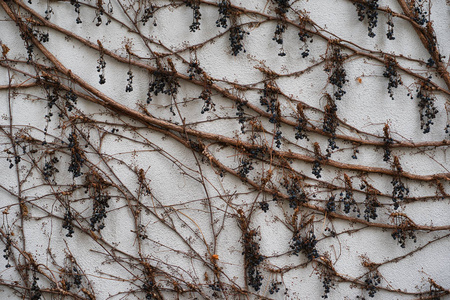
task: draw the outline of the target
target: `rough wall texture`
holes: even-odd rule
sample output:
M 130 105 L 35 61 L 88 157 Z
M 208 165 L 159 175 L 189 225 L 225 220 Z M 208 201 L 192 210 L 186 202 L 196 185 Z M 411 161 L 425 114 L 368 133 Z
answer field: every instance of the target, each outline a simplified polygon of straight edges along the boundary
M 449 107 L 450 7 L 446 1 L 371 0 L 165 1 L 36 1 L 0 0 L 0 42 L 2 49 L 0 64 L 0 137 L 1 147 L 0 172 L 1 245 L 5 252 L 0 267 L 0 298 L 23 299 L 322 299 L 447 299 L 450 292 L 450 210 Z

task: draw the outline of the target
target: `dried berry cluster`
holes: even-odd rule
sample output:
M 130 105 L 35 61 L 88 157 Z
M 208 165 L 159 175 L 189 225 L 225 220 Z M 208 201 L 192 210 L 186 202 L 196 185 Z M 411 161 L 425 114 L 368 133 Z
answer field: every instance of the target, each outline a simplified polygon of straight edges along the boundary
M 354 3 L 354 6 L 355 4 L 359 19 L 362 23 L 366 16 L 368 20 L 368 36 L 372 38 L 376 36 L 376 35 L 373 31 L 373 29 L 377 26 L 378 18 L 378 11 L 377 13 L 378 5 L 378 0 L 368 0 L 364 2 L 366 3 Z
M 78 96 L 71 90 L 69 90 L 65 95 L 64 97 L 66 100 L 65 106 L 67 107 L 68 111 L 72 111 L 75 106 L 77 102 Z
M 75 131 L 72 131 L 69 136 L 68 140 L 69 142 L 68 147 L 71 153 L 71 162 L 69 166 L 68 171 L 73 173 L 73 178 L 78 177 L 82 175 L 81 169 L 85 161 L 85 157 L 84 153 L 81 149 L 78 140 L 78 136 Z
M 298 33 L 299 38 L 302 43 L 303 41 L 303 46 L 299 49 L 304 51 L 301 54 L 302 58 L 305 58 L 309 56 L 310 51 L 308 47 L 307 40 L 310 39 L 310 43 L 314 42 L 313 41 L 313 36 L 306 29 L 307 18 L 303 17 L 300 17 L 300 23 L 299 25 L 300 29 Z
M 242 253 L 244 256 L 244 261 L 248 284 L 253 287 L 255 291 L 258 291 L 262 285 L 263 277 L 259 269 L 259 266 L 265 258 L 260 254 L 260 247 L 258 241 L 258 232 L 254 229 L 249 229 L 249 224 L 242 211 L 238 210 L 239 217 L 238 222 L 243 235 L 242 237 L 243 247 L 244 248 Z
M 376 271 L 373 275 L 372 272 L 368 274 L 365 280 L 366 287 L 365 287 L 368 292 L 369 296 L 373 298 L 375 295 L 377 291 L 377 287 L 381 282 L 381 278 L 377 272 Z
M 43 174 L 45 180 L 47 181 L 51 179 L 52 177 L 54 180 L 55 173 L 58 173 L 59 171 L 54 165 L 59 162 L 58 158 L 54 157 L 47 161 L 46 161 L 44 165 L 42 174 Z
M 321 297 L 324 299 L 327 299 L 331 289 L 334 285 L 333 281 L 332 280 L 332 276 L 328 273 L 326 273 L 323 277 L 322 284 L 323 282 L 324 293 Z
M 130 69 L 127 73 L 128 77 L 127 79 L 127 83 L 125 91 L 128 92 L 134 91 L 133 90 L 132 84 L 133 82 L 133 78 L 134 76 L 131 70 Z
M 97 61 L 98 65 L 97 66 L 97 72 L 99 72 L 99 84 L 103 84 L 106 83 L 105 74 L 106 61 L 104 59 L 104 55 L 102 51 L 100 53 L 100 57 Z
M 245 133 L 245 122 L 247 119 L 245 116 L 244 105 L 245 107 L 245 102 L 238 102 L 236 106 L 237 109 L 236 116 L 238 116 L 238 120 L 239 124 L 243 124 L 241 126 L 241 132 L 244 133 Z
M 81 25 L 82 21 L 80 17 L 80 9 L 81 5 L 79 1 L 77 0 L 71 0 L 70 3 L 75 7 L 75 11 L 77 14 L 76 23 Z
M 324 109 L 325 113 L 323 123 L 323 131 L 327 133 L 331 134 L 331 136 L 328 140 L 328 146 L 326 150 L 326 157 L 331 157 L 331 151 L 335 150 L 340 148 L 336 144 L 335 140 L 336 138 L 336 128 L 338 127 L 337 110 L 337 106 L 333 98 L 327 94 L 326 95 L 327 99 L 327 103 Z
M 274 0 L 274 1 L 277 5 L 276 12 L 281 15 L 285 14 L 287 12 L 290 5 L 289 2 L 289 0 Z
M 156 8 L 151 2 L 150 6 L 145 8 L 142 16 L 140 22 L 142 22 L 144 26 L 150 19 L 154 17 L 154 13 Z M 154 22 L 154 26 L 157 26 L 156 22 Z
M 242 42 L 245 34 L 249 34 L 249 33 L 242 29 L 241 26 L 235 26 L 231 28 L 230 29 L 230 37 L 229 37 L 231 48 L 231 54 L 235 56 L 237 56 L 242 50 L 245 54 L 246 51 L 243 46 Z
M 307 203 L 307 197 L 303 189 L 300 185 L 300 179 L 295 177 L 290 180 L 285 179 L 283 183 L 283 185 L 286 189 L 286 193 L 288 194 L 289 198 L 289 206 L 294 209 L 295 209 L 303 203 Z
M 200 29 L 200 23 L 201 17 L 200 8 L 200 4 L 198 0 L 186 0 L 186 6 L 192 8 L 193 12 L 193 21 L 189 28 L 191 32 L 195 32 L 195 31 Z
M 149 89 L 147 95 L 147 103 L 149 104 L 152 100 L 152 94 L 156 96 L 161 93 L 168 95 L 176 95 L 180 86 L 177 80 L 174 76 L 169 75 L 165 72 L 156 71 L 153 73 L 154 77 L 153 81 L 149 83 Z
M 63 226 L 61 226 L 69 232 L 66 235 L 66 237 L 73 237 L 74 229 L 72 222 L 74 219 L 72 214 L 70 210 L 70 208 L 67 208 L 65 213 L 64 215 Z
M 299 103 L 297 106 L 298 117 L 297 120 L 297 124 L 294 128 L 295 132 L 295 137 L 297 140 L 300 139 L 305 139 L 309 141 L 309 139 L 306 133 L 307 125 L 307 119 L 305 115 L 303 110 L 303 106 Z
M 197 61 L 192 61 L 191 63 L 190 61 L 189 67 L 187 72 L 188 72 L 189 79 L 192 80 L 197 76 L 195 75 L 199 75 L 203 73 L 203 69 L 202 69 Z
M 38 282 L 39 278 L 35 276 L 37 275 L 33 275 L 33 280 L 31 288 L 31 295 L 30 299 L 33 300 L 38 300 L 41 298 L 42 294 L 42 293 L 38 284 L 37 285 L 37 280 Z
M 386 35 L 389 40 L 395 40 L 394 33 L 394 24 L 392 18 L 392 13 L 389 13 L 388 15 L 388 19 L 387 23 L 388 27 L 388 31 L 387 31 Z
M 340 193 L 340 197 L 339 202 L 343 203 L 344 207 L 343 211 L 347 214 L 352 210 L 353 212 L 357 212 L 357 217 L 360 217 L 360 212 L 359 207 L 358 207 L 353 195 L 353 189 L 350 177 L 346 174 L 344 174 L 345 184 L 345 196 L 343 192 Z
M 99 174 L 94 171 L 86 177 L 87 181 L 85 184 L 86 188 L 86 194 L 89 190 L 90 197 L 93 201 L 93 213 L 90 219 L 90 224 L 92 232 L 96 230 L 99 232 L 105 227 L 104 220 L 107 216 L 106 210 L 109 206 L 108 202 L 111 198 L 106 190 L 109 185 Z
M 12 254 L 12 248 L 11 250 L 12 243 L 9 232 L 8 234 L 7 232 L 6 236 L 5 249 L 3 249 L 4 254 L 3 257 L 7 260 L 7 264 L 5 266 L 6 268 L 10 268 L 11 266 L 9 259 Z
M 389 79 L 388 86 L 388 92 L 391 98 L 394 100 L 393 93 L 393 88 L 397 88 L 398 86 L 402 84 L 402 81 L 396 70 L 397 64 L 396 59 L 390 56 L 386 56 L 385 59 L 385 70 L 383 74 L 383 76 Z
M 366 193 L 366 197 L 364 203 L 365 207 L 364 214 L 364 218 L 366 221 L 370 221 L 370 219 L 375 220 L 378 216 L 377 212 L 377 208 L 381 206 L 380 202 L 378 201 L 377 196 L 380 192 L 374 188 L 366 182 L 365 181 L 365 185 L 362 185 L 361 189 L 364 189 L 367 185 Z
M 277 23 L 276 29 L 274 33 L 274 38 L 273 36 L 272 40 L 276 41 L 277 44 L 282 45 L 283 45 L 283 34 L 285 31 L 287 27 L 286 26 L 284 23 Z M 283 49 L 283 47 L 282 47 L 279 54 L 277 55 L 284 57 L 282 56 L 286 56 L 286 54 Z
M 333 85 L 335 89 L 334 96 L 337 100 L 341 100 L 343 95 L 347 92 L 343 88 L 344 84 L 348 81 L 346 71 L 343 66 L 344 61 L 347 59 L 347 54 L 343 53 L 337 41 L 332 41 L 331 45 L 327 51 L 327 61 L 324 69 L 329 75 L 329 82 Z
M 388 124 L 385 124 L 384 129 L 383 127 L 384 137 L 383 139 L 384 143 L 384 152 L 383 161 L 389 161 L 391 157 L 391 147 L 390 147 L 393 143 L 394 142 L 390 135 L 390 129 Z
M 200 96 L 200 100 L 201 98 L 204 102 L 203 106 L 202 107 L 201 114 L 203 114 L 208 111 L 213 110 L 215 110 L 215 105 L 211 98 L 212 93 L 210 89 L 208 88 L 207 88 L 203 90 Z
M 246 178 L 250 171 L 254 169 L 252 165 L 252 163 L 249 159 L 243 158 L 245 159 L 241 159 L 240 165 L 239 167 L 239 171 L 238 173 L 241 177 Z
M 228 24 L 228 20 L 230 19 L 231 11 L 231 5 L 229 1 L 230 0 L 221 0 L 218 5 L 219 9 L 218 8 L 219 14 L 219 18 L 216 22 L 216 26 L 218 27 L 227 28 Z
M 427 11 L 425 11 L 423 7 L 425 3 L 425 1 L 423 0 L 419 0 L 417 1 L 411 2 L 414 6 L 413 11 L 412 9 L 413 16 L 413 20 L 418 24 L 423 26 L 429 22 L 428 18 L 427 20 L 428 15 Z
M 312 173 L 317 177 L 315 178 L 321 178 L 321 174 L 322 168 L 320 162 L 325 159 L 323 155 L 321 154 L 320 147 L 317 141 L 314 144 L 314 148 L 315 160 L 313 163 Z
M 318 251 L 316 249 L 317 240 L 313 230 L 307 231 L 306 234 L 302 234 L 301 229 L 294 232 L 290 247 L 293 251 L 293 254 L 297 256 L 302 251 L 310 261 L 311 260 L 319 257 Z
M 432 94 L 430 85 L 427 83 L 422 83 L 420 87 L 416 90 L 417 94 L 417 98 L 419 99 L 419 105 L 418 103 L 420 114 L 421 128 L 425 134 L 430 132 L 431 127 L 434 123 L 433 121 L 438 113 L 439 112 L 434 103 L 436 99 L 434 95 Z
M 273 281 L 270 286 L 269 291 L 269 292 L 272 296 L 274 293 L 278 293 L 280 289 L 278 286 L 280 283 L 281 282 L 277 282 Z

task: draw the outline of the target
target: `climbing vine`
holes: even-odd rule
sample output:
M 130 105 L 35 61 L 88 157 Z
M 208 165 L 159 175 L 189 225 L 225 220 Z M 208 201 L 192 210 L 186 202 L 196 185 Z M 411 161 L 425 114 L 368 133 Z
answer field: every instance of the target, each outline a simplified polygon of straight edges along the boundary
M 304 299 L 443 299 L 450 294 L 447 252 L 449 240 L 450 161 L 446 154 L 450 144 L 450 93 L 448 19 L 444 13 L 450 8 L 443 0 L 345 0 L 324 4 L 316 1 L 154 0 L 42 1 L 0 0 L 2 26 L 0 68 L 1 213 L 0 238 L 4 253 L 0 271 L 0 294 L 25 299 Z

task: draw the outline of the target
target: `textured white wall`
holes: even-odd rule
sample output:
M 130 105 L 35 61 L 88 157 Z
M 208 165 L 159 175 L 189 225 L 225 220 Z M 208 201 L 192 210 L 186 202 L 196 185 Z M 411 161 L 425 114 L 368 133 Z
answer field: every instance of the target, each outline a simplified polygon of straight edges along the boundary
M 11 237 L 17 248 L 13 251 L 19 262 L 24 260 L 18 249 L 25 249 L 49 278 L 38 275 L 43 299 L 52 299 L 52 294 L 43 292 L 56 287 L 49 282 L 62 282 L 61 268 L 72 264 L 68 257 L 73 256 L 84 273 L 82 285 L 99 299 L 145 299 L 142 260 L 159 269 L 156 281 L 166 299 L 220 298 L 237 299 L 246 297 L 233 294 L 233 285 L 246 289 L 241 233 L 237 222 L 238 208 L 251 215 L 251 227 L 260 233 L 260 251 L 265 258 L 260 267 L 264 279 L 260 290 L 246 296 L 253 299 L 258 295 L 276 299 L 320 299 L 324 293 L 321 262 L 327 256 L 340 278 L 333 277 L 334 286 L 328 296 L 332 299 L 368 298 L 368 291 L 347 281 L 364 281 L 368 268 L 364 267 L 362 256 L 374 263 L 386 263 L 378 269 L 382 277 L 380 286 L 391 291 L 377 290 L 376 299 L 415 299 L 430 289 L 429 277 L 446 289 L 450 289 L 450 265 L 448 229 L 432 232 L 416 230 L 417 242 L 407 239 L 405 249 L 391 238 L 392 232 L 327 216 L 314 210 L 300 208 L 299 219 L 316 215 L 312 227 L 318 240 L 316 248 L 320 256 L 310 263 L 302 252 L 297 256 L 291 254 L 292 229 L 287 225 L 294 211 L 287 200 L 272 203 L 272 195 L 258 191 L 231 174 L 221 177 L 216 166 L 165 134 L 147 128 L 142 122 L 124 115 L 106 114 L 103 106 L 79 99 L 70 116 L 83 114 L 97 122 L 81 124 L 76 119 L 58 118 L 56 108 L 49 109 L 44 89 L 40 86 L 11 90 L 4 86 L 23 83 L 28 77 L 2 65 L 0 73 L 2 148 L 12 150 L 7 134 L 11 123 L 17 138 L 27 133 L 50 144 L 50 150 L 61 146 L 61 138 L 67 145 L 69 133 L 75 125 L 90 140 L 79 139 L 90 162 L 81 170 L 86 175 L 97 168 L 112 184 L 104 227 L 99 241 L 88 234 L 93 202 L 85 192 L 85 176 L 75 178 L 67 170 L 70 163 L 70 152 L 67 148 L 52 154 L 45 153 L 45 147 L 36 143 L 37 154 L 23 154 L 19 167 L 20 192 L 29 213 L 21 220 L 16 167 L 8 168 L 12 154 L 4 153 L 1 160 L 1 210 L 9 213 L 3 214 L 2 231 L 16 233 Z M 289 25 L 283 35 L 285 56 L 278 56 L 281 46 L 271 39 L 277 23 L 251 14 L 242 14 L 238 20 L 250 34 L 244 37 L 245 52 L 230 56 L 229 35 L 225 29 L 216 27 L 217 7 L 202 2 L 200 31 L 189 32 L 193 9 L 167 1 L 151 1 L 161 7 L 145 26 L 137 24 L 146 41 L 120 24 L 134 27 L 116 1 L 110 1 L 114 8 L 112 24 L 95 26 L 95 7 L 81 6 L 81 24 L 76 24 L 74 7 L 67 2 L 34 2 L 26 5 L 42 15 L 49 4 L 54 12 L 49 21 L 96 45 L 99 40 L 104 48 L 126 60 L 121 63 L 106 54 L 105 84 L 100 84 L 97 69 L 98 51 L 52 28 L 36 26 L 51 37 L 44 45 L 65 67 L 108 97 L 133 110 L 142 112 L 142 104 L 151 115 L 174 124 L 185 124 L 194 129 L 249 141 L 251 126 L 246 122 L 247 134 L 241 135 L 234 102 L 213 89 L 212 98 L 217 110 L 202 114 L 201 86 L 181 79 L 175 105 L 168 95 L 154 96 L 150 105 L 146 104 L 149 81 L 154 77 L 146 70 L 127 63 L 126 44 L 131 49 L 133 61 L 156 67 L 151 51 L 171 56 L 177 72 L 187 75 L 188 62 L 195 58 L 217 86 L 263 109 L 259 101 L 266 77 L 256 66 L 281 74 L 274 81 L 285 96 L 279 96 L 282 115 L 293 122 L 298 101 L 322 111 L 327 102 L 324 94 L 334 92 L 321 61 L 326 55 L 327 41 L 317 36 L 308 45 L 311 55 L 302 59 L 297 27 Z M 354 5 L 349 1 L 296 1 L 292 7 L 309 15 L 324 36 L 338 39 L 363 53 L 381 57 L 380 52 L 395 54 L 400 65 L 424 77 L 432 75 L 432 80 L 446 92 L 435 92 L 438 113 L 429 134 L 422 133 L 416 95 L 417 78 L 399 71 L 403 84 L 394 90 L 394 101 L 388 96 L 384 63 L 356 55 L 345 62 L 348 82 L 343 89 L 347 92 L 339 102 L 337 116 L 348 125 L 339 124 L 337 134 L 382 142 L 384 125 L 388 122 L 393 139 L 405 142 L 439 142 L 450 138 L 444 130 L 448 122 L 449 90 L 444 81 L 423 64 L 431 56 L 407 21 L 395 17 L 394 40 L 386 40 L 387 16 L 380 12 L 375 38 L 367 37 L 367 21 L 359 22 Z M 424 226 L 449 226 L 449 196 L 440 197 L 434 181 L 404 180 L 410 189 L 410 198 L 430 195 L 432 199 L 403 203 L 394 211 L 390 197 L 381 197 L 377 223 L 392 224 L 391 213 L 402 212 L 417 224 Z M 448 145 L 435 147 L 397 148 L 391 152 L 399 157 L 403 171 L 418 175 L 449 174 Z M 289 166 L 308 177 L 304 183 L 310 203 L 323 208 L 332 193 L 339 197 L 340 190 L 330 192 L 323 182 L 344 186 L 342 169 L 325 166 L 319 182 L 311 173 L 311 164 L 296 160 Z M 384 148 L 354 144 L 337 139 L 338 149 L 330 159 L 343 163 L 392 169 L 392 162 L 383 162 Z M 44 70 L 25 63 L 27 55 L 18 27 L 1 8 L 1 44 L 9 46 L 8 58 L 22 61 L 8 64 L 33 74 Z M 432 1 L 431 16 L 444 63 L 450 58 L 450 7 L 443 1 Z M 295 139 L 293 127 L 282 124 L 283 140 L 281 150 L 313 156 L 313 143 L 318 141 L 324 154 L 328 137 L 311 132 L 309 141 Z M 0 298 L 20 298 L 27 290 L 7 286 L 21 281 L 18 265 L 6 269 L 3 261 L 0 270 Z M 211 142 L 208 150 L 228 167 L 238 171 L 241 157 L 234 149 Z M 273 2 L 256 1 L 231 1 L 237 6 L 275 16 Z M 391 176 L 371 174 L 364 178 L 386 196 L 392 193 Z M 67 237 L 62 220 L 68 203 L 78 217 L 77 225 L 88 230 L 76 228 L 73 237 Z M 54 156 L 59 159 L 54 183 L 43 183 L 42 169 L 45 161 Z M 213 291 L 208 285 L 214 282 L 212 254 L 217 254 L 225 293 Z M 267 118 L 257 117 L 269 132 L 257 134 L 256 141 L 274 145 L 272 125 Z M 271 166 L 256 160 L 248 177 L 258 182 Z M 189 289 L 188 283 L 197 285 L 202 293 L 165 293 L 164 286 L 172 290 L 175 277 L 184 291 Z M 145 173 L 152 194 L 141 193 L 136 175 L 141 168 Z M 312 125 L 322 129 L 323 114 L 310 109 L 306 111 Z M 137 243 L 133 211 L 137 211 L 136 219 L 144 228 L 148 238 Z M 360 172 L 344 171 L 352 177 L 355 190 L 361 185 Z M 395 12 L 402 11 L 396 1 L 378 1 L 381 7 L 389 6 Z M 125 92 L 128 69 L 133 71 L 133 92 Z M 53 65 L 36 49 L 34 61 L 47 66 Z M 285 174 L 279 170 L 274 172 L 272 184 L 279 187 Z M 272 282 L 283 282 L 277 295 L 268 293 Z M 363 216 L 364 193 L 354 192 Z M 259 202 L 268 200 L 270 208 L 266 214 L 259 207 Z M 71 291 L 84 298 L 89 297 L 81 288 L 73 287 Z M 286 16 L 297 25 L 299 17 L 291 10 Z M 331 239 L 326 228 L 345 233 Z M 62 193 L 77 184 L 77 190 L 67 197 Z M 133 12 L 129 2 L 121 2 L 132 17 Z M 351 159 L 354 146 L 359 150 L 358 160 Z M 448 177 L 440 181 L 450 194 Z M 250 87 L 248 91 L 236 89 L 233 83 Z M 50 112 L 55 113 L 49 123 L 44 116 Z M 201 43 L 196 52 L 186 48 Z M 90 94 L 74 84 L 73 89 Z M 167 56 L 160 60 L 168 68 Z M 357 134 L 349 126 L 365 132 Z M 276 274 L 267 269 L 284 270 Z M 248 115 L 258 115 L 246 108 Z M 61 82 L 70 85 L 63 75 Z M 7 4 L 16 7 L 12 0 Z M 298 76 L 291 75 L 306 70 Z

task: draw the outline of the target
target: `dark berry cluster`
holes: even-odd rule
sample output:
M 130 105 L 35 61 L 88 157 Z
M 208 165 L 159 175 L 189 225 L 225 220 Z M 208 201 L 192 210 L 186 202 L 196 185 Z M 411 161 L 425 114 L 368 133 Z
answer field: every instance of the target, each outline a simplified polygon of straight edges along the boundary
M 293 251 L 294 255 L 298 256 L 299 252 L 303 252 L 309 260 L 311 260 L 319 257 L 319 255 L 315 247 L 317 243 L 316 237 L 313 231 L 309 230 L 303 237 L 301 232 L 297 231 L 295 232 L 291 242 L 290 246 Z
M 50 20 L 51 19 L 51 15 L 54 14 L 53 8 L 52 7 L 48 5 L 47 8 L 44 13 L 45 13 L 45 18 L 46 20 Z
M 65 213 L 64 215 L 63 226 L 61 226 L 69 232 L 66 235 L 66 237 L 73 237 L 74 229 L 73 224 L 72 226 L 73 216 L 69 208 L 67 208 Z
M 336 90 L 334 93 L 336 100 L 341 100 L 343 95 L 347 92 L 343 88 L 344 84 L 348 81 L 346 71 L 343 66 L 343 64 L 347 57 L 347 55 L 341 51 L 341 47 L 334 41 L 331 45 L 329 52 L 332 52 L 327 55 L 327 62 L 324 69 L 329 75 L 329 82 L 333 85 Z
M 262 210 L 266 213 L 269 209 L 269 203 L 265 201 L 261 201 L 259 204 L 261 210 Z
M 235 56 L 237 56 L 242 50 L 245 54 L 246 51 L 243 46 L 242 42 L 245 34 L 250 34 L 241 28 L 241 26 L 235 26 L 231 28 L 230 29 L 230 37 L 229 37 L 231 48 L 231 54 Z
M 376 272 L 375 274 L 369 273 L 364 281 L 366 285 L 365 288 L 368 291 L 369 297 L 373 298 L 375 295 L 377 291 L 377 287 L 381 282 L 381 277 Z
M 301 54 L 303 59 L 309 56 L 309 53 L 310 51 L 308 47 L 307 40 L 310 39 L 309 42 L 312 43 L 313 41 L 312 35 L 306 30 L 306 28 L 307 18 L 300 18 L 300 23 L 299 25 L 300 29 L 298 33 L 299 38 L 302 43 L 303 41 L 303 46 L 299 49 L 304 51 Z
M 189 28 L 191 32 L 195 32 L 195 31 L 200 29 L 200 23 L 201 17 L 200 8 L 200 4 L 198 0 L 187 0 L 186 5 L 188 7 L 192 8 L 193 12 L 193 21 Z
M 56 88 L 50 93 L 50 89 L 46 90 L 47 94 L 47 98 L 48 102 L 47 106 L 51 109 L 56 103 L 59 98 L 58 92 Z
M 242 159 L 239 167 L 239 171 L 238 173 L 241 177 L 246 178 L 250 171 L 254 169 L 252 165 L 252 162 L 248 159 L 244 159 L 246 158 Z
M 154 17 L 154 13 L 156 8 L 151 2 L 150 6 L 145 8 L 142 16 L 140 22 L 142 22 L 144 26 L 150 19 Z M 157 26 L 156 22 L 154 20 L 154 26 Z
M 335 212 L 336 210 L 336 206 L 335 197 L 333 194 L 329 199 L 326 204 L 326 208 L 325 208 L 327 212 Z
M 337 113 L 337 107 L 332 97 L 330 97 L 327 93 L 327 98 L 328 102 L 324 109 L 325 111 L 323 125 L 323 131 L 332 135 L 328 140 L 328 146 L 326 150 L 327 153 L 326 156 L 329 157 L 331 156 L 331 151 L 335 150 L 340 148 L 336 145 L 335 138 L 336 140 L 336 129 L 338 125 L 338 121 L 336 111 Z
M 105 74 L 106 60 L 105 62 L 103 52 L 100 53 L 100 57 L 97 61 L 98 65 L 97 66 L 97 72 L 100 73 L 99 76 L 99 83 L 102 84 L 106 83 Z
M 273 36 L 272 40 L 276 41 L 277 44 L 282 45 L 283 45 L 283 34 L 285 31 L 287 27 L 286 26 L 284 23 L 278 23 L 276 27 L 276 29 L 274 33 L 274 38 Z M 286 56 L 286 54 L 283 49 L 282 47 L 281 50 L 279 54 L 277 55 L 282 56 Z
M 33 34 L 40 42 L 44 43 L 49 41 L 49 33 L 43 33 L 37 30 L 35 30 L 34 29 Z
M 359 217 L 360 216 L 360 212 L 359 207 L 358 207 L 353 195 L 353 189 L 352 184 L 350 178 L 347 174 L 344 174 L 345 184 L 345 195 L 344 192 L 341 192 L 340 195 L 339 203 L 340 202 L 344 204 L 344 209 L 343 209 L 346 214 L 350 213 L 350 211 L 357 212 L 357 216 Z
M 384 135 L 383 142 L 384 140 L 384 152 L 383 161 L 389 161 L 391 157 L 391 147 L 390 147 L 393 143 L 394 142 L 390 135 L 390 131 L 388 123 L 387 125 L 386 123 L 383 129 Z
M 299 103 L 297 106 L 298 115 L 297 122 L 298 122 L 296 126 L 294 127 L 295 131 L 295 137 L 297 140 L 300 139 L 305 139 L 309 141 L 309 139 L 306 133 L 307 123 L 307 119 L 304 113 L 302 105 Z
M 211 288 L 213 291 L 220 292 L 222 290 L 220 284 L 217 282 L 213 284 L 210 284 L 208 285 L 210 289 Z
M 413 1 L 414 7 L 414 8 L 412 12 L 413 14 L 413 20 L 418 24 L 423 26 L 424 25 L 428 23 L 429 21 L 427 18 L 428 13 L 423 9 L 424 2 L 423 0 Z
M 211 98 L 211 95 L 212 93 L 210 89 L 207 88 L 203 90 L 200 96 L 200 100 L 201 98 L 204 102 L 201 112 L 201 114 L 203 114 L 208 111 L 213 110 L 215 110 L 215 105 Z
M 249 228 L 249 223 L 241 210 L 238 210 L 239 216 L 238 222 L 243 235 L 242 239 L 243 245 L 243 252 L 245 265 L 244 265 L 247 275 L 248 284 L 253 287 L 255 291 L 258 291 L 262 285 L 263 277 L 259 269 L 259 266 L 264 259 L 264 258 L 260 253 L 260 247 L 258 241 L 258 231 Z
M 272 281 L 272 282 L 269 289 L 269 293 L 272 295 L 279 292 L 280 288 L 277 286 L 281 283 L 279 282 Z
M 378 0 L 366 0 L 365 3 L 354 3 L 354 6 L 355 4 L 359 19 L 362 22 L 365 18 L 367 15 L 368 23 L 368 36 L 372 38 L 376 36 L 376 35 L 373 31 L 373 29 L 377 26 L 378 18 L 378 11 L 377 13 L 378 5 Z
M 285 14 L 287 12 L 290 5 L 289 2 L 289 0 L 274 0 L 274 1 L 277 5 L 276 12 L 281 15 Z
M 70 151 L 71 151 L 71 163 L 70 163 L 68 171 L 73 173 L 73 178 L 78 177 L 82 175 L 81 169 L 83 165 L 85 160 L 85 156 L 83 152 L 80 148 L 78 140 L 78 136 L 74 130 L 69 136 L 68 140 L 69 142 L 68 146 Z
M 394 33 L 394 24 L 392 20 L 392 15 L 390 12 L 388 15 L 388 19 L 387 23 L 388 27 L 388 31 L 387 31 L 386 35 L 389 40 L 395 40 Z
M 130 69 L 127 73 L 128 77 L 127 79 L 127 83 L 125 91 L 128 92 L 134 91 L 133 90 L 132 84 L 133 82 L 133 78 L 134 76 L 131 70 Z
M 240 125 L 241 123 L 241 132 L 244 133 L 245 133 L 245 122 L 247 119 L 245 116 L 244 106 L 246 105 L 246 102 L 238 102 L 236 106 L 237 109 L 236 116 L 238 116 L 238 121 Z
M 51 179 L 49 178 L 54 178 L 56 172 L 57 174 L 59 171 L 54 165 L 59 162 L 58 158 L 54 157 L 48 161 L 45 162 L 43 169 L 43 173 L 44 179 L 47 181 Z
M 153 74 L 155 79 L 149 84 L 149 90 L 147 94 L 147 103 L 149 104 L 152 100 L 152 94 L 156 96 L 161 93 L 169 95 L 176 95 L 180 86 L 178 82 L 175 77 L 159 71 L 155 71 Z
M 294 178 L 291 180 L 285 180 L 282 185 L 286 188 L 286 192 L 289 196 L 289 206 L 294 209 L 296 208 L 303 203 L 307 203 L 307 197 L 302 187 L 300 186 L 298 178 Z
M 67 107 L 68 111 L 72 111 L 77 102 L 78 96 L 71 90 L 69 90 L 65 95 L 64 97 L 66 100 L 65 106 Z
M 393 93 L 393 88 L 397 88 L 398 86 L 402 84 L 402 81 L 396 70 L 397 64 L 396 59 L 390 56 L 386 56 L 385 59 L 385 70 L 383 74 L 383 76 L 389 80 L 388 85 L 388 92 L 393 101 L 394 100 Z
M 405 248 L 406 246 L 406 240 L 408 237 L 414 241 L 415 244 L 417 242 L 417 238 L 415 234 L 413 229 L 396 228 L 394 231 L 391 235 L 395 241 L 396 239 L 402 248 Z
M 102 18 L 104 11 L 103 13 L 103 9 L 97 9 L 96 11 L 96 15 L 95 20 L 96 18 L 96 24 L 95 24 L 97 27 L 101 25 L 102 23 Z
M 82 277 L 76 266 L 73 266 L 72 268 L 73 274 L 72 272 L 73 278 L 73 284 L 77 286 L 77 288 L 80 288 L 81 284 L 81 281 Z
M 335 286 L 334 285 L 334 283 L 332 281 L 332 277 L 330 274 L 326 274 L 323 278 L 322 283 L 323 283 L 324 293 L 321 297 L 324 299 L 327 299 L 330 292 L 331 287 Z
M 230 19 L 231 4 L 230 4 L 229 0 L 221 0 L 218 5 L 219 9 L 218 8 L 219 14 L 219 18 L 216 22 L 216 26 L 218 27 L 227 28 L 228 24 L 228 20 Z
M 75 8 L 75 12 L 77 13 L 77 17 L 76 22 L 78 24 L 82 23 L 82 21 L 80 17 L 80 9 L 81 5 L 78 0 L 71 0 L 70 2 Z
M 417 89 L 417 97 L 419 100 L 419 105 L 418 103 L 420 114 L 421 128 L 424 134 L 429 133 L 432 125 L 434 124 L 433 120 L 435 119 L 438 112 L 440 111 L 436 108 L 434 104 L 436 99 L 431 92 L 431 88 L 428 83 L 422 83 L 421 87 Z
M 280 148 L 281 146 L 282 133 L 280 129 L 281 124 L 277 123 L 274 136 L 274 140 L 277 148 Z
M 397 210 L 399 206 L 399 202 L 403 201 L 405 196 L 409 195 L 409 189 L 405 187 L 402 181 L 398 179 L 394 178 L 391 182 L 392 186 L 393 184 L 392 200 L 394 203 L 394 209 Z
M 373 187 L 367 186 L 367 191 L 366 198 L 364 204 L 365 204 L 364 217 L 365 220 L 368 221 L 371 219 L 375 220 L 378 216 L 377 212 L 377 208 L 381 206 L 376 196 L 377 192 Z
M 197 61 L 193 61 L 189 63 L 188 75 L 190 80 L 194 79 L 196 75 L 199 75 L 203 73 L 203 69 L 202 69 Z
M 7 260 L 7 264 L 5 266 L 6 268 L 10 268 L 11 266 L 9 262 L 9 259 L 12 254 L 11 245 L 12 247 L 12 243 L 9 232 L 6 234 L 6 238 L 5 249 L 3 250 L 4 254 L 3 257 Z
M 322 168 L 320 163 L 323 159 L 324 161 L 324 157 L 321 153 L 319 144 L 316 141 L 314 144 L 314 148 L 315 160 L 313 163 L 312 173 L 317 177 L 315 178 L 321 178 L 321 174 Z
M 153 280 L 149 279 L 148 281 L 143 284 L 143 289 L 146 294 L 146 295 L 145 299 L 148 300 L 159 299 L 159 297 L 157 297 L 157 292 L 156 294 L 157 288 L 155 283 Z
M 278 95 L 279 91 L 273 84 L 269 83 L 265 83 L 264 87 L 263 94 L 260 98 L 260 103 L 262 106 L 266 106 L 266 112 L 269 112 L 271 115 L 269 119 L 270 123 L 274 124 L 279 122 L 279 112 L 280 112 L 278 100 Z
M 95 189 L 93 197 L 94 198 L 93 207 L 93 214 L 90 220 L 91 229 L 94 231 L 96 230 L 100 232 L 105 226 L 104 221 L 105 218 L 107 217 L 106 210 L 109 206 L 108 201 L 111 197 L 108 195 L 102 192 L 101 189 Z M 97 229 L 96 227 L 97 224 Z
M 30 298 L 32 300 L 37 300 L 41 299 L 42 293 L 39 286 L 38 286 L 37 282 L 39 279 L 39 278 L 35 276 L 37 275 L 33 275 L 33 280 L 30 293 L 31 293 Z

